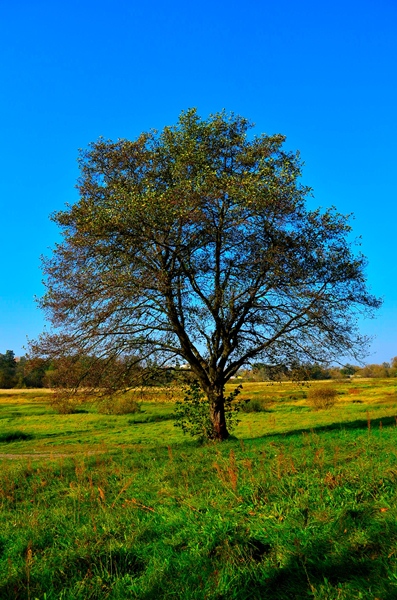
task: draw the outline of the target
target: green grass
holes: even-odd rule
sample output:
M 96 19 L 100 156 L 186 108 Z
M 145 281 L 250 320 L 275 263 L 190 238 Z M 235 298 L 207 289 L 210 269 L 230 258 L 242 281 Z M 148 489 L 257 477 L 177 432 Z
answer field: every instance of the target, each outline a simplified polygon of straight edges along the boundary
M 171 402 L 143 402 L 141 413 L 119 416 L 98 415 L 94 406 L 81 407 L 87 412 L 57 416 L 49 406 L 47 392 L 0 393 L 0 454 L 14 457 L 3 459 L 0 480 L 0 598 L 38 600 L 143 599 L 171 598 L 196 599 L 241 599 L 394 600 L 397 596 L 397 469 L 396 384 L 395 380 L 336 382 L 339 395 L 335 407 L 322 411 L 313 411 L 305 397 L 305 389 L 291 384 L 244 384 L 243 397 L 257 399 L 265 404 L 266 412 L 243 414 L 234 438 L 225 443 L 200 446 L 173 426 Z

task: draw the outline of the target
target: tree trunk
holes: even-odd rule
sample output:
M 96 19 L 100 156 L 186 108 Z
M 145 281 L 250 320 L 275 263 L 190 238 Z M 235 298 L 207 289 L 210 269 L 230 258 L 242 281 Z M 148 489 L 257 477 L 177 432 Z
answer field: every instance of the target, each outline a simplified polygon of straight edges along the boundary
M 210 405 L 210 417 L 213 427 L 213 439 L 220 441 L 226 440 L 229 436 L 229 433 L 227 429 L 225 416 L 224 403 L 223 387 L 220 389 L 212 389 L 207 393 Z

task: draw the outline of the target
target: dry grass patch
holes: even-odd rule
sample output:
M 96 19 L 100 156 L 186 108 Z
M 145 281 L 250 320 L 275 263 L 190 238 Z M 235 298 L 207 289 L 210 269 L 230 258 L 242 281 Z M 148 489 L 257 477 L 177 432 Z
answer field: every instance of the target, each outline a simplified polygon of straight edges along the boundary
M 330 408 L 335 405 L 337 398 L 338 394 L 337 390 L 333 387 L 329 385 L 318 385 L 309 389 L 307 393 L 307 398 L 308 402 L 311 406 L 317 410 L 325 409 Z

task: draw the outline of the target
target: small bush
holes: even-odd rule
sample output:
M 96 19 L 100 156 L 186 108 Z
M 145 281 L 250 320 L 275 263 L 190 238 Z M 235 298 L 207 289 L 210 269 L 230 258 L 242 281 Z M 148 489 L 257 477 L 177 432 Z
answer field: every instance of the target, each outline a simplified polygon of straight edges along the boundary
M 130 397 L 118 397 L 114 398 L 107 398 L 101 402 L 98 406 L 98 412 L 103 414 L 116 415 L 122 415 L 138 413 L 142 410 L 141 409 L 140 404 L 134 399 Z
M 174 426 L 181 428 L 184 434 L 189 434 L 193 437 L 198 437 L 201 441 L 214 439 L 214 432 L 213 425 L 210 418 L 210 408 L 209 401 L 197 381 L 193 381 L 189 386 L 184 388 L 185 395 L 182 401 L 176 401 L 173 416 L 175 420 Z M 224 398 L 224 402 L 225 416 L 228 430 L 231 431 L 238 422 L 237 415 L 239 408 L 239 404 L 233 402 L 239 394 L 242 387 L 240 384 L 230 394 Z
M 246 413 L 261 412 L 265 412 L 266 410 L 266 406 L 265 408 L 264 402 L 258 399 L 251 399 L 241 402 L 240 407 L 241 412 Z
M 76 413 L 81 402 L 78 397 L 71 395 L 59 393 L 55 393 L 50 402 L 50 404 L 55 411 L 59 414 L 72 414 Z
M 326 386 L 318 386 L 310 388 L 307 394 L 307 398 L 310 405 L 317 410 L 330 408 L 336 403 L 336 399 L 338 394 L 336 389 L 330 386 L 324 385 Z

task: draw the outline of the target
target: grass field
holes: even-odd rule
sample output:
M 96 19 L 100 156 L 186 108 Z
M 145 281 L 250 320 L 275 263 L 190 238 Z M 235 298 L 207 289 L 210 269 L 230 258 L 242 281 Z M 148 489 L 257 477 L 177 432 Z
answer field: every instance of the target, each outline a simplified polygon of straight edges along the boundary
M 118 416 L 99 414 L 94 406 L 82 406 L 77 414 L 57 415 L 49 405 L 50 393 L 45 390 L 0 390 L 0 599 L 56 600 L 189 598 L 196 599 L 350 599 L 396 600 L 397 594 L 397 383 L 396 379 L 333 382 L 339 394 L 335 406 L 318 412 L 308 404 L 307 389 L 290 383 L 275 384 L 245 383 L 242 397 L 262 400 L 267 411 L 243 414 L 231 440 L 221 444 L 200 445 L 174 428 L 172 399 L 156 392 L 145 393 L 139 413 Z

